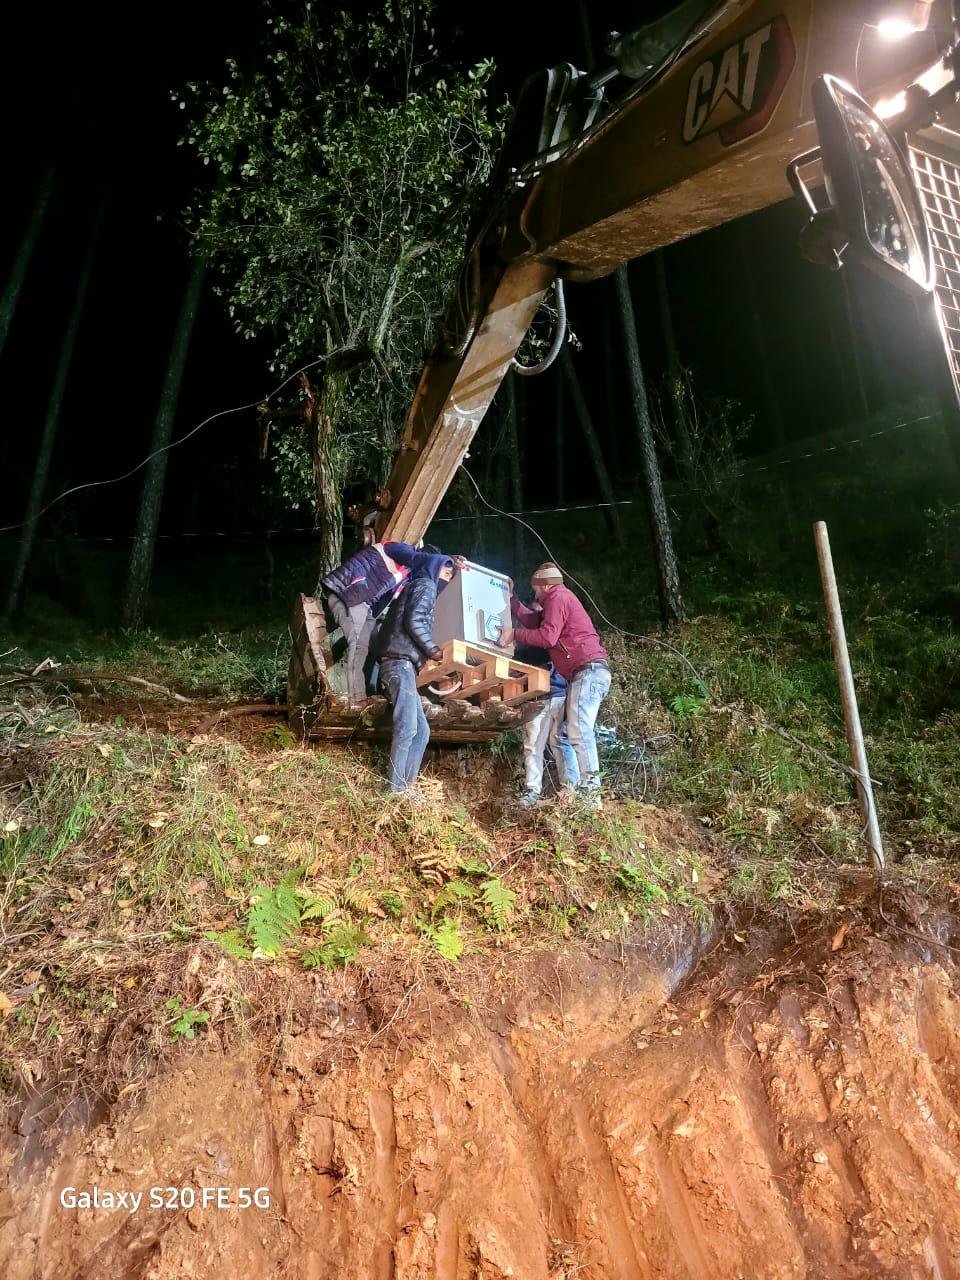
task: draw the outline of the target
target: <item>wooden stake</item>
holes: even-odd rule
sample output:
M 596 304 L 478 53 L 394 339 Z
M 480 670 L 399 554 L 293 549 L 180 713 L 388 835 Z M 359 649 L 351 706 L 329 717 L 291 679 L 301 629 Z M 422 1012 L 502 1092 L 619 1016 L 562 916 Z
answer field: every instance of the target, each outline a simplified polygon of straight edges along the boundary
M 863 737 L 839 597 L 826 524 L 821 521 L 814 524 L 814 535 L 835 665 L 839 684 L 848 744 L 856 778 L 857 796 L 868 848 L 875 868 L 880 875 L 884 873 L 885 862 L 873 791 Z

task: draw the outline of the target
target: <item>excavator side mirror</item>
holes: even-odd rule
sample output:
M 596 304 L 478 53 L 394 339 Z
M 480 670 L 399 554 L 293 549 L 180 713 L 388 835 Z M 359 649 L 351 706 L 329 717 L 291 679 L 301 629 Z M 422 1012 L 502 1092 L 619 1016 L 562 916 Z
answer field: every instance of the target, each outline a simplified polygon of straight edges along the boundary
M 930 238 L 920 199 L 908 160 L 875 112 L 849 85 L 834 76 L 823 75 L 812 86 L 813 105 L 820 141 L 819 158 L 822 163 L 829 203 L 837 218 L 833 233 L 834 245 L 846 241 L 839 253 L 847 252 L 887 279 L 913 292 L 929 293 L 933 289 L 934 275 Z M 789 171 L 791 181 L 812 207 L 815 222 L 821 215 L 799 178 L 799 167 L 816 157 L 814 152 L 795 160 Z

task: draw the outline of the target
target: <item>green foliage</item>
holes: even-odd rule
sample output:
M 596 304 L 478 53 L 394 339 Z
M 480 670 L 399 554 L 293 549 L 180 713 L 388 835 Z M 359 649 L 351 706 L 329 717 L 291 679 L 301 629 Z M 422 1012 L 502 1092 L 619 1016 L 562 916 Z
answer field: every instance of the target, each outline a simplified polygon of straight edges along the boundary
M 388 890 L 381 893 L 379 899 L 379 905 L 386 914 L 395 919 L 402 917 L 407 900 L 404 894 L 392 890 Z
M 481 885 L 480 900 L 488 922 L 498 932 L 503 931 L 508 925 L 513 914 L 517 894 L 503 884 L 499 877 L 492 876 Z
M 300 924 L 301 916 L 300 902 L 295 888 L 286 879 L 273 888 L 259 887 L 252 894 L 247 915 L 246 932 L 254 947 L 254 954 L 266 957 L 276 957 Z
M 677 695 L 670 700 L 670 708 L 681 720 L 702 715 L 706 707 L 706 698 L 687 695 Z
M 243 934 L 237 928 L 221 932 L 209 931 L 204 935 L 207 939 L 216 943 L 221 947 L 225 954 L 234 959 L 241 960 L 251 958 L 252 953 Z
M 304 953 L 302 960 L 304 967 L 311 969 L 319 968 L 334 969 L 343 967 L 355 961 L 362 947 L 368 944 L 370 940 L 367 934 L 358 926 L 341 924 L 335 927 L 321 945 Z
M 175 1040 L 181 1039 L 190 1040 L 195 1039 L 196 1029 L 206 1025 L 209 1021 L 209 1014 L 195 1008 L 186 1007 L 180 996 L 174 996 L 166 1002 L 165 1008 L 169 1011 L 171 1016 L 167 1022 L 171 1037 Z
M 500 760 L 507 759 L 516 754 L 522 746 L 522 731 L 518 729 L 511 729 L 497 735 L 489 745 L 489 749 L 494 758 Z
M 427 928 L 425 932 L 430 941 L 443 958 L 453 963 L 459 961 L 464 949 L 464 943 L 457 920 L 449 917 L 443 919 L 438 926 Z
M 324 459 L 336 488 L 350 473 L 376 474 L 394 446 L 409 396 L 409 384 L 455 277 L 474 195 L 488 175 L 496 129 L 484 112 L 492 63 L 457 70 L 439 63 L 430 24 L 434 0 L 382 0 L 361 15 L 320 5 L 270 17 L 264 53 L 247 69 L 230 60 L 223 85 L 189 84 L 179 97 L 189 122 L 184 140 L 213 171 L 212 189 L 191 214 L 198 240 L 219 269 L 223 296 L 238 333 L 251 338 L 267 337 L 273 344 L 277 368 L 324 358 L 322 415 L 334 429 L 323 445 Z M 273 430 L 270 452 L 286 505 L 306 504 L 313 491 L 312 444 L 296 425 Z
M 289 729 L 286 725 L 279 725 L 269 729 L 265 735 L 266 740 L 271 744 L 281 749 L 294 749 L 298 744 L 297 738 Z
M 464 876 L 481 877 L 489 874 L 490 868 L 488 864 L 475 859 L 469 859 L 459 863 L 459 869 Z
M 631 862 L 623 862 L 614 876 L 614 883 L 620 888 L 646 902 L 665 902 L 669 900 L 669 895 L 665 890 L 651 875 L 649 868 L 640 866 Z
M 336 892 L 329 889 L 325 889 L 318 893 L 314 893 L 306 890 L 298 891 L 303 903 L 300 912 L 300 922 L 307 922 L 317 920 L 324 920 L 337 914 L 339 906 Z
M 431 914 L 436 915 L 449 906 L 468 902 L 476 897 L 477 891 L 474 886 L 461 879 L 451 879 L 434 898 L 431 904 Z

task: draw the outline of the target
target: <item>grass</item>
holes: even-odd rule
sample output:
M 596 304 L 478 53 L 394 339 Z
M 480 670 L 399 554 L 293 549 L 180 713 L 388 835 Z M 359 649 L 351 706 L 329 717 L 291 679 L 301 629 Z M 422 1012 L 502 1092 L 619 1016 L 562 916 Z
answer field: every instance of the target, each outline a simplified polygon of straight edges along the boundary
M 568 938 L 601 943 L 670 919 L 708 923 L 710 893 L 724 873 L 689 823 L 666 829 L 656 811 L 630 802 L 609 813 L 538 812 L 527 825 L 481 826 L 455 796 L 414 807 L 391 799 L 363 759 L 346 752 L 281 748 L 253 752 L 237 743 L 157 734 L 130 725 L 86 723 L 52 704 L 30 708 L 30 723 L 3 720 L 7 746 L 18 763 L 18 781 L 0 793 L 0 896 L 3 954 L 0 988 L 8 1005 L 0 1026 L 7 1072 L 62 1074 L 81 1045 L 101 1045 L 104 1088 L 187 1039 L 233 1033 L 271 1014 L 265 990 L 278 997 L 284 974 L 355 967 L 364 974 L 386 974 L 413 961 L 455 987 L 460 965 L 511 952 L 553 948 Z
M 36 630 L 13 638 L 19 642 L 4 653 L 5 664 L 31 668 L 48 657 L 73 666 L 78 672 L 93 671 L 135 675 L 185 694 L 209 695 L 227 700 L 245 698 L 284 702 L 289 644 L 288 632 L 269 629 L 250 629 L 236 632 L 208 632 L 190 640 L 176 639 L 148 630 L 117 633 L 90 633 L 66 645 L 61 637 L 46 637 Z

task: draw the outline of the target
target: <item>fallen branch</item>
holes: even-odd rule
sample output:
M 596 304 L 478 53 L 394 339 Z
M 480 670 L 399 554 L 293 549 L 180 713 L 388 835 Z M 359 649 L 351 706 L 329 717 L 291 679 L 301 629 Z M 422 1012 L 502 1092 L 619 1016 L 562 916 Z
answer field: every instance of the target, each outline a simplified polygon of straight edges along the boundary
M 281 714 L 286 715 L 288 710 L 287 704 L 267 703 L 259 703 L 223 708 L 216 713 L 202 722 L 197 731 L 200 735 L 209 732 L 221 719 L 257 713 L 266 714 Z
M 57 683 L 69 687 L 99 682 L 108 683 L 121 683 L 135 685 L 162 695 L 180 703 L 191 704 L 194 700 L 166 687 L 139 677 L 111 672 L 76 672 L 66 668 L 58 667 L 30 672 L 14 670 L 11 679 L 3 681 L 3 686 L 36 683 Z

